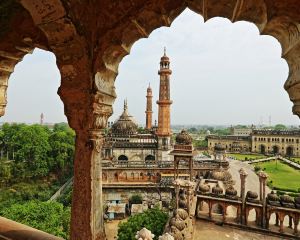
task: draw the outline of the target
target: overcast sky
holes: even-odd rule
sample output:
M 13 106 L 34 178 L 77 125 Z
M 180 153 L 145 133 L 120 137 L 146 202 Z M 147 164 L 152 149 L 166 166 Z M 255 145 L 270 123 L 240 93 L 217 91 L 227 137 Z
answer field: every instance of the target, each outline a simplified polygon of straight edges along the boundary
M 203 18 L 189 10 L 185 10 L 172 24 L 170 28 L 162 27 L 152 32 L 149 38 L 140 40 L 134 44 L 129 55 L 124 58 L 119 68 L 119 75 L 116 80 L 116 89 L 118 97 L 114 105 L 114 114 L 109 121 L 114 121 L 122 111 L 124 98 L 128 99 L 129 111 L 141 125 L 145 123 L 146 89 L 150 82 L 153 92 L 154 119 L 158 119 L 156 101 L 158 99 L 159 81 L 158 71 L 160 58 L 163 53 L 163 47 L 167 46 L 167 54 L 170 58 L 173 73 L 171 77 L 171 97 L 173 101 L 171 117 L 171 124 L 258 124 L 262 122 L 268 124 L 270 115 L 272 123 L 299 124 L 298 118 L 292 114 L 292 105 L 283 87 L 288 74 L 288 65 L 281 57 L 281 47 L 277 40 L 269 36 L 260 36 L 256 26 L 247 22 L 239 22 L 232 24 L 229 20 L 221 18 L 215 18 L 204 23 Z M 55 63 L 55 56 L 51 53 L 36 49 L 32 55 L 27 55 L 22 62 L 17 65 L 9 80 L 7 114 L 0 120 L 19 122 L 38 122 L 40 114 L 44 113 L 46 122 L 57 122 L 66 121 L 63 111 L 63 105 L 56 93 L 60 83 L 60 75 Z

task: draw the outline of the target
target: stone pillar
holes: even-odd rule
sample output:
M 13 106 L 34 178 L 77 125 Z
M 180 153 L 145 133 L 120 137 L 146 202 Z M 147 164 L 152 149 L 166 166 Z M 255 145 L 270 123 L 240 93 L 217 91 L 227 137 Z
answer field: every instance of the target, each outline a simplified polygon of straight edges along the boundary
M 258 173 L 260 185 L 260 189 L 263 191 L 259 194 L 262 195 L 262 202 L 263 206 L 262 213 L 262 227 L 265 228 L 266 228 L 266 185 L 267 179 L 268 177 L 266 173 L 262 171 L 261 171 Z
M 298 236 L 298 228 L 299 220 L 299 216 L 295 218 L 294 221 L 294 235 Z
M 277 212 L 276 215 L 275 226 L 279 226 L 279 217 Z
M 290 215 L 289 218 L 289 228 L 293 229 L 292 228 L 292 223 L 293 219 Z
M 282 219 L 280 219 L 280 225 L 279 232 L 281 233 L 285 232 L 283 230 L 283 224 L 284 220 Z
M 188 206 L 187 210 L 189 215 L 191 215 L 191 210 L 190 212 L 191 208 L 193 195 L 193 186 L 192 182 L 189 182 L 188 188 L 187 191 L 187 208 Z
M 246 178 L 248 174 L 242 167 L 239 171 L 241 182 L 241 187 L 240 196 L 242 200 L 241 218 L 241 223 L 244 224 L 245 224 L 246 220 L 245 217 L 246 219 L 245 206 L 245 200 L 246 202 L 245 196 L 246 188 L 245 190 Z
M 78 64 L 59 66 L 62 79 L 62 84 L 59 90 L 59 94 L 64 103 L 65 111 L 69 124 L 76 131 L 76 141 L 74 161 L 74 178 L 72 204 L 70 240 L 101 240 L 106 239 L 104 229 L 102 194 L 102 176 L 101 155 L 104 138 L 104 130 L 107 126 L 108 117 L 112 114 L 112 107 L 115 97 L 113 83 L 105 82 L 102 81 L 107 81 L 90 72 L 88 61 L 82 60 L 76 63 Z M 90 85 L 84 85 L 83 83 L 85 78 L 89 79 Z M 100 92 L 97 86 L 103 86 Z

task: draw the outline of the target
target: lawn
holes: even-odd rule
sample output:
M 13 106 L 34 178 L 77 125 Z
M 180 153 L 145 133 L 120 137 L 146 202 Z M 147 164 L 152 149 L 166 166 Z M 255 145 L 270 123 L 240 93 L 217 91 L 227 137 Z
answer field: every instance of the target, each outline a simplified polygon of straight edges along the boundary
M 285 164 L 278 160 L 277 163 L 277 167 L 276 165 L 276 161 L 273 161 L 256 164 L 257 165 L 261 167 L 263 170 L 265 167 L 265 171 L 269 176 L 269 181 L 272 181 L 272 186 L 287 189 L 292 189 L 296 191 L 300 188 L 300 171 L 293 168 Z
M 240 154 L 236 153 L 238 154 L 229 154 L 227 155 L 236 159 L 236 160 L 245 161 L 246 158 L 246 160 L 255 159 L 260 159 L 265 158 L 267 157 L 261 154 Z

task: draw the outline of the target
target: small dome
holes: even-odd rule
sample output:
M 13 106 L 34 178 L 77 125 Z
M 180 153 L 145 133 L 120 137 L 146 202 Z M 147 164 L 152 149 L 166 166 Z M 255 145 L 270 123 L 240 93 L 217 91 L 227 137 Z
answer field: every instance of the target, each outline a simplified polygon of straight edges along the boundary
M 192 143 L 192 137 L 184 130 L 182 130 L 178 135 L 177 133 L 176 140 L 176 144 L 189 145 L 193 144 Z
M 223 190 L 219 185 L 218 183 L 216 186 L 212 188 L 212 193 L 217 194 L 215 195 L 219 195 L 223 194 Z
M 257 199 L 258 198 L 258 194 L 256 192 L 252 191 L 248 191 L 247 194 L 247 198 L 252 199 Z
M 224 147 L 219 143 L 215 145 L 214 150 L 217 151 L 225 151 L 225 147 Z
M 281 202 L 286 203 L 294 203 L 294 201 L 293 197 L 290 196 L 285 194 L 285 195 L 280 196 L 280 198 Z
M 211 175 L 211 178 L 219 181 L 230 181 L 232 179 L 232 175 L 229 172 L 222 169 L 218 170 L 214 170 Z
M 124 110 L 120 117 L 119 118 L 112 126 L 111 131 L 113 135 L 117 135 L 124 136 L 132 135 L 137 133 L 138 126 L 137 125 L 133 120 L 132 116 L 129 115 L 128 110 L 127 103 L 125 100 L 124 105 Z
M 159 237 L 159 240 L 174 240 L 174 237 L 168 233 L 167 233 L 163 234 L 163 235 Z
M 294 200 L 296 204 L 300 204 L 300 194 L 299 196 L 294 198 Z
M 237 190 L 234 189 L 233 186 L 230 186 L 226 189 L 225 194 L 225 195 L 232 196 L 236 196 L 237 194 Z
M 199 187 L 199 191 L 205 193 L 209 192 L 210 188 L 211 187 L 207 184 L 200 184 Z
M 267 199 L 270 201 L 279 201 L 280 200 L 279 196 L 275 193 L 273 192 L 275 191 L 270 191 L 272 192 L 267 195 Z

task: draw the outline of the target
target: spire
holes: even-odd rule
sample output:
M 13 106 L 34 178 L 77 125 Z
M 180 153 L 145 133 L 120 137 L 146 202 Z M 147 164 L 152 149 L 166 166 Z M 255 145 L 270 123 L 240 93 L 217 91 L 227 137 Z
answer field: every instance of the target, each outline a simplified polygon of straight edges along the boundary
M 127 97 L 124 101 L 124 110 L 125 112 L 128 108 L 127 101 Z
M 166 47 L 164 47 L 164 56 L 166 56 Z

